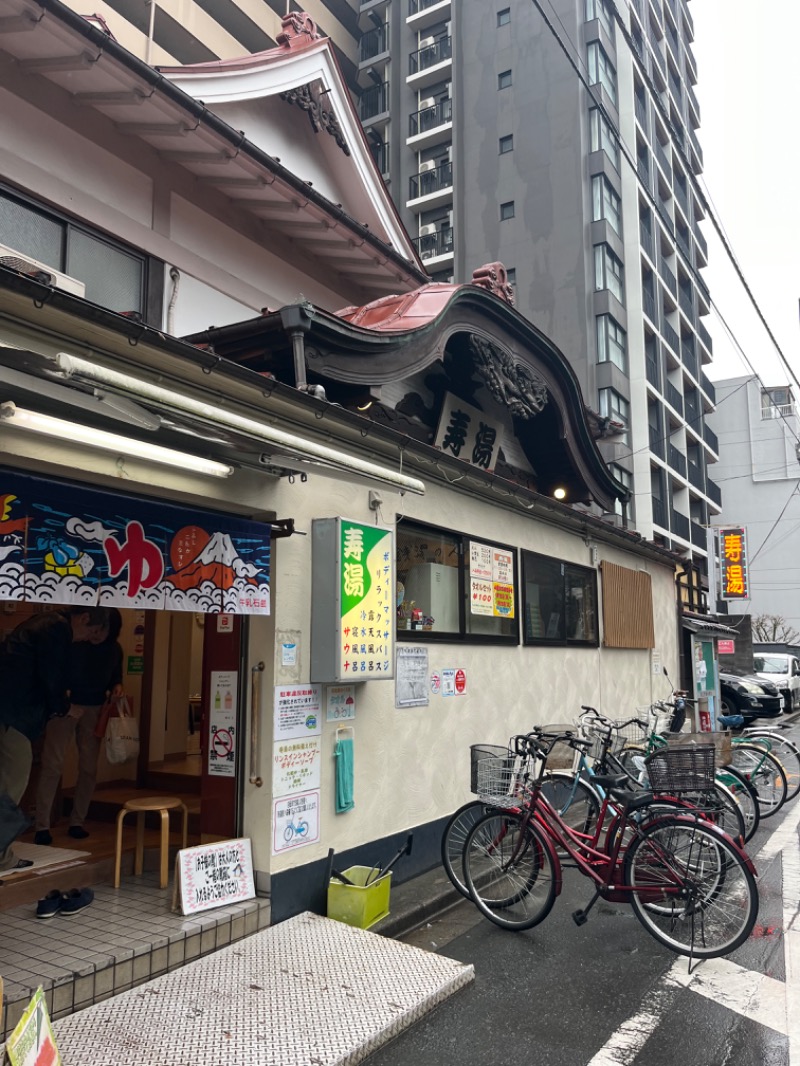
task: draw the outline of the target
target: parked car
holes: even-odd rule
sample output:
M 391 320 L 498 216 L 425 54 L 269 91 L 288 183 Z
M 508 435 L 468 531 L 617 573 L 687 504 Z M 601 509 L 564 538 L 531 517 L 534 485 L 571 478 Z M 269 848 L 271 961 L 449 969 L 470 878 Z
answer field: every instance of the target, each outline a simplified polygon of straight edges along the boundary
M 754 655 L 754 668 L 756 675 L 777 685 L 783 695 L 784 703 L 784 708 L 787 713 L 800 707 L 800 659 L 793 655 L 787 653 L 773 652 L 760 652 Z
M 745 724 L 756 718 L 774 718 L 781 715 L 783 708 L 783 698 L 779 693 L 771 694 L 765 691 L 761 681 L 726 673 L 720 673 L 721 712 L 728 715 L 741 714 L 745 719 Z

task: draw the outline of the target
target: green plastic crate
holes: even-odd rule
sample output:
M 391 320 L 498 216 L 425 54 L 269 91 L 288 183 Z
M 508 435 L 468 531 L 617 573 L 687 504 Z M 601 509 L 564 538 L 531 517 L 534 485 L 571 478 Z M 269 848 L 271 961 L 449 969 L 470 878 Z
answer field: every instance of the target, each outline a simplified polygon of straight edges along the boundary
M 342 871 L 343 875 L 354 884 L 345 884 L 332 877 L 329 882 L 327 901 L 327 917 L 361 929 L 368 929 L 389 914 L 390 889 L 392 872 L 388 870 L 366 885 L 364 884 L 371 873 L 374 877 L 374 868 L 363 866 L 353 866 Z

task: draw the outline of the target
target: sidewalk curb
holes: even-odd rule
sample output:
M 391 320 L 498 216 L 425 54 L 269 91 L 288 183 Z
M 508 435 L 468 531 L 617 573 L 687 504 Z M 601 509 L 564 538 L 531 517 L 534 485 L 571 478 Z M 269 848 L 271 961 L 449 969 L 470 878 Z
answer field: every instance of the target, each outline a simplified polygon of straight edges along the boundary
M 463 901 L 464 897 L 453 887 L 441 866 L 396 886 L 392 886 L 390 900 L 390 914 L 371 928 L 372 932 L 391 939 L 399 939 Z

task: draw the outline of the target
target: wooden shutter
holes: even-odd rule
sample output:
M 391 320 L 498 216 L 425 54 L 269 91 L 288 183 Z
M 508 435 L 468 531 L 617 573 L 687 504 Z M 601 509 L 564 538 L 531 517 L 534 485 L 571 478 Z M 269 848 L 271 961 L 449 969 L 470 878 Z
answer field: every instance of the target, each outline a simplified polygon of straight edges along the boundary
M 623 567 L 606 561 L 601 561 L 604 630 L 603 645 L 607 647 L 645 649 L 652 649 L 655 645 L 651 576 L 647 572 Z

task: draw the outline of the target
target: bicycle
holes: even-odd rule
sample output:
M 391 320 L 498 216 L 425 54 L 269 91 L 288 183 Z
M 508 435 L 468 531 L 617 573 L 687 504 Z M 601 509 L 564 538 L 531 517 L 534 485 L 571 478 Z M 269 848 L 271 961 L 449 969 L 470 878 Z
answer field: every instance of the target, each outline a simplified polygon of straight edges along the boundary
M 800 793 L 800 748 L 792 741 L 777 729 L 789 729 L 788 724 L 777 727 L 757 726 L 745 727 L 742 736 L 747 739 L 757 740 L 764 737 L 770 741 L 770 751 L 779 761 L 787 777 L 787 793 L 785 802 L 789 802 Z
M 580 871 L 595 884 L 595 892 L 588 905 L 572 914 L 577 925 L 584 924 L 597 899 L 629 903 L 646 931 L 670 950 L 696 958 L 713 958 L 730 953 L 745 941 L 754 927 L 758 909 L 758 895 L 752 861 L 728 835 L 700 815 L 663 814 L 641 823 L 628 816 L 638 799 L 624 789 L 625 776 L 603 778 L 607 791 L 596 826 L 587 834 L 571 828 L 548 801 L 542 789 L 549 752 L 557 742 L 585 750 L 587 742 L 568 734 L 549 735 L 541 732 L 515 737 L 505 758 L 483 759 L 478 769 L 479 795 L 483 802 L 496 808 L 475 823 L 466 840 L 463 859 L 465 880 L 474 902 L 485 916 L 503 929 L 518 930 L 532 928 L 547 917 L 563 884 L 558 848 L 565 850 Z M 647 757 L 648 773 L 660 789 L 671 793 L 708 788 L 713 779 L 714 747 L 681 750 L 663 749 Z M 600 844 L 613 796 L 621 805 Z
M 284 827 L 284 840 L 287 844 L 291 842 L 295 836 L 302 838 L 308 833 L 309 825 L 307 821 L 303 820 L 299 820 L 296 824 L 292 820 Z

